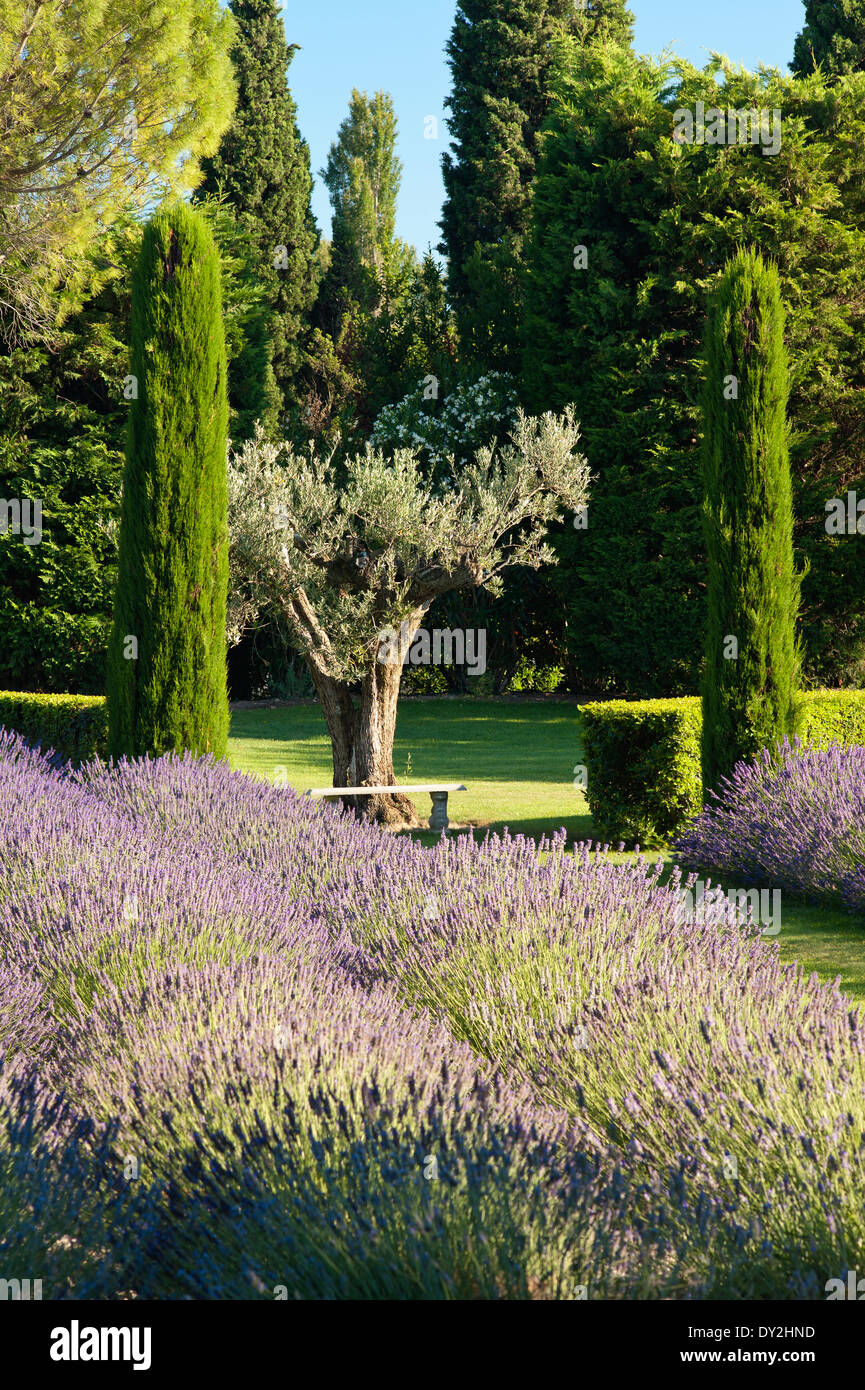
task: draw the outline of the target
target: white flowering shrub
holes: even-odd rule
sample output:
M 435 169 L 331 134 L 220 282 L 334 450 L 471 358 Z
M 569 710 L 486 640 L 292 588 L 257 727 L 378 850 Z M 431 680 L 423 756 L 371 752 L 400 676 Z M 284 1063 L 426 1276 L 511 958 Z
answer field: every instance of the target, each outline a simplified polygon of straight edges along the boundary
M 384 407 L 376 417 L 370 439 L 373 448 L 386 452 L 402 448 L 418 451 L 424 463 L 434 467 L 443 467 L 451 460 L 465 462 L 472 458 L 479 448 L 509 433 L 517 418 L 516 380 L 507 373 L 489 372 L 473 383 L 457 387 L 444 398 L 427 399 L 429 378 L 423 379 L 414 390 L 393 405 Z

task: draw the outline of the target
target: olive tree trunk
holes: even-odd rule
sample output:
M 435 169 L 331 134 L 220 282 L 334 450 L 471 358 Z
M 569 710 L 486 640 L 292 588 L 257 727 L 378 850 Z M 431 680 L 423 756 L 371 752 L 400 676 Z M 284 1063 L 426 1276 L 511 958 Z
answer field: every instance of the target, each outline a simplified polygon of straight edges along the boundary
M 361 680 L 354 684 L 332 677 L 315 651 L 307 650 L 305 655 L 324 715 L 332 743 L 334 788 L 356 786 L 394 786 L 393 750 L 402 668 L 401 661 L 379 662 L 376 651 L 371 653 L 369 665 Z M 399 793 L 345 799 L 360 816 L 394 828 L 416 828 L 421 824 L 411 798 Z M 402 657 L 420 625 L 424 609 L 412 614 L 402 631 L 399 653 Z

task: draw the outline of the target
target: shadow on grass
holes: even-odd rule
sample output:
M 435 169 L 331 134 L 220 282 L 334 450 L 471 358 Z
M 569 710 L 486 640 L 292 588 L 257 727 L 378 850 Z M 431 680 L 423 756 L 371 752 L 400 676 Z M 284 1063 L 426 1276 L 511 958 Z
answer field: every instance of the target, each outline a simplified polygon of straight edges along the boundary
M 592 820 L 589 813 L 577 816 L 557 818 L 510 818 L 502 820 L 464 823 L 453 820 L 447 832 L 448 838 L 458 838 L 471 835 L 479 841 L 489 834 L 501 837 L 507 832 L 513 837 L 522 836 L 539 843 L 542 838 L 550 839 L 561 827 L 566 830 L 568 847 L 585 840 L 593 840 Z M 436 843 L 441 835 L 427 830 L 411 830 L 397 833 L 407 835 L 428 847 Z
M 460 700 L 444 699 L 400 702 L 394 748 L 394 765 L 398 779 L 410 757 L 412 781 L 472 780 L 496 784 L 528 783 L 555 785 L 571 779 L 573 766 L 581 761 L 582 751 L 575 702 L 549 704 L 542 701 L 501 705 L 469 697 Z M 315 751 L 330 760 L 330 748 L 324 717 L 317 704 L 232 711 L 230 740 L 263 745 L 254 756 L 262 764 L 273 758 L 288 764 L 297 761 L 297 745 L 305 745 L 303 757 Z M 295 745 L 294 756 L 277 758 L 277 752 L 286 745 Z

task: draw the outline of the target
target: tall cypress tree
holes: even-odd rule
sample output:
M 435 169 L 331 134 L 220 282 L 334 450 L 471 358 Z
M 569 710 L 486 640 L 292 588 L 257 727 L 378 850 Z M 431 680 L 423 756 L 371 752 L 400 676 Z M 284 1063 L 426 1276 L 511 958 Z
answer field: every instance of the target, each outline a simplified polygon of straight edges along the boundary
M 706 373 L 703 402 L 704 525 L 708 564 L 708 607 L 706 660 L 703 684 L 702 760 L 704 784 L 708 790 L 740 760 L 771 746 L 793 730 L 799 655 L 795 632 L 800 583 L 794 567 L 792 503 L 787 424 L 788 373 L 784 334 L 784 315 L 777 269 L 752 250 L 740 250 L 727 264 L 711 300 L 706 341 Z
M 309 311 L 315 299 L 319 278 L 318 233 L 310 207 L 312 181 L 308 148 L 297 127 L 296 107 L 287 82 L 287 71 L 297 45 L 288 45 L 276 0 L 229 0 L 229 7 L 236 21 L 237 37 L 231 53 L 238 89 L 238 100 L 233 121 L 213 158 L 201 160 L 205 176 L 199 194 L 216 193 L 220 188 L 249 225 L 260 249 L 260 274 L 266 282 L 272 310 L 273 368 L 286 410 L 297 402 Z
M 446 48 L 453 84 L 448 105 L 452 152 L 442 156 L 445 191 L 439 248 L 448 260 L 448 290 L 456 312 L 463 355 L 487 366 L 513 370 L 516 359 L 514 336 L 515 307 L 519 297 L 519 262 L 529 218 L 530 192 L 537 159 L 537 135 L 551 103 L 552 38 L 558 32 L 570 33 L 587 42 L 602 38 L 629 44 L 633 19 L 623 0 L 587 0 L 583 7 L 571 0 L 461 0 Z
M 189 206 L 177 203 L 160 210 L 146 227 L 133 279 L 130 369 L 132 383 L 119 542 L 118 580 L 106 675 L 111 754 L 137 756 L 187 749 L 224 756 L 228 729 L 225 626 L 228 577 L 227 489 L 226 478 L 227 426 L 226 368 L 218 255 L 208 223 Z
M 865 69 L 865 0 L 805 0 L 805 25 L 795 41 L 793 62 L 789 66 L 797 76 L 805 76 L 819 65 L 826 74 L 842 74 Z

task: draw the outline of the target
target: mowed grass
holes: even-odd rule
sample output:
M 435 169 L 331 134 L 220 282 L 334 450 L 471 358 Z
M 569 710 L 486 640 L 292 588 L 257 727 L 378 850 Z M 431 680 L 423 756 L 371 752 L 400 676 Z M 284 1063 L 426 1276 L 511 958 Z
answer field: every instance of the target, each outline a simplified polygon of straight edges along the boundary
M 399 707 L 394 753 L 394 771 L 399 783 L 464 782 L 468 791 L 449 796 L 448 813 L 453 824 L 529 835 L 536 838 L 564 825 L 573 840 L 591 836 L 591 820 L 584 794 L 573 787 L 575 766 L 581 762 L 582 748 L 573 702 L 493 702 L 485 699 L 437 699 L 403 701 Z M 279 708 L 233 711 L 229 755 L 234 766 L 276 781 L 278 767 L 288 784 L 300 790 L 333 784 L 330 743 L 319 707 L 313 703 Z M 430 812 L 429 798 L 416 798 L 418 814 L 424 819 Z
M 509 832 L 539 838 L 564 826 L 570 842 L 596 838 L 585 795 L 574 786 L 574 769 L 583 761 L 576 702 L 556 700 L 496 701 L 469 698 L 404 700 L 399 708 L 393 764 L 398 783 L 465 782 L 468 791 L 450 795 L 448 812 L 459 833 Z M 333 783 L 330 743 L 319 705 L 309 704 L 232 711 L 229 757 L 233 766 L 272 781 L 281 779 L 300 791 Z M 842 990 L 853 999 L 865 1001 L 865 923 L 842 910 L 795 903 L 783 895 L 780 941 L 782 956 L 829 980 L 839 976 Z M 430 813 L 426 796 L 415 798 L 420 817 Z M 435 836 L 419 831 L 421 843 L 432 844 Z M 672 865 L 672 856 L 666 851 L 662 857 Z M 613 853 L 617 860 L 633 855 Z

